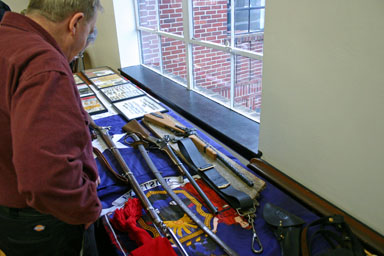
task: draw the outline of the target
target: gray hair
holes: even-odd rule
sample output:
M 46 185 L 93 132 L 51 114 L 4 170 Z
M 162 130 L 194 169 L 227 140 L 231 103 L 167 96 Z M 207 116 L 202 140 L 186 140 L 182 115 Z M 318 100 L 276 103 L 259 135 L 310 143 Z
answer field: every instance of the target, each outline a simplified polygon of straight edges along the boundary
M 50 20 L 54 22 L 60 22 L 76 12 L 80 12 L 84 13 L 84 16 L 87 21 L 93 18 L 97 11 L 102 10 L 100 0 L 30 0 L 26 13 L 38 12 L 41 15 Z

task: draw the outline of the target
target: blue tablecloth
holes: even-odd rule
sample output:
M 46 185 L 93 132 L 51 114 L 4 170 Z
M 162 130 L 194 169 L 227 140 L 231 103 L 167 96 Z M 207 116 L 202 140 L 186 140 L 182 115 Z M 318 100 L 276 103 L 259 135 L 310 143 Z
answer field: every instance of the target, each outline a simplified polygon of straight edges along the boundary
M 183 214 L 172 204 L 171 199 L 164 194 L 161 187 L 157 186 L 153 176 L 138 150 L 131 147 L 124 143 L 124 134 L 122 127 L 128 122 L 118 115 L 114 115 L 94 120 L 98 126 L 111 126 L 110 133 L 126 162 L 140 184 L 147 183 L 143 188 L 156 208 L 160 209 L 160 215 L 175 219 Z M 217 235 L 230 247 L 242 256 L 255 255 L 251 249 L 252 232 L 249 226 L 244 228 L 239 223 L 235 221 L 233 212 L 227 211 L 215 218 L 193 195 L 189 189 L 185 186 L 173 189 L 199 217 L 203 221 L 212 229 L 217 225 Z M 257 216 L 254 223 L 258 235 L 264 248 L 262 255 L 281 255 L 279 244 L 269 227 L 262 217 L 262 209 L 267 202 L 273 203 L 302 218 L 308 223 L 318 218 L 315 214 L 271 184 L 267 183 L 258 200 L 260 204 L 257 209 Z M 184 222 L 184 224 L 174 228 L 177 234 L 182 234 L 181 241 L 190 255 L 226 255 L 221 249 L 203 233 L 199 231 L 193 223 Z M 119 184 L 115 178 L 97 161 L 101 183 L 97 190 L 104 209 L 103 214 L 114 211 L 115 207 L 119 207 L 126 197 L 120 197 L 131 189 L 125 185 Z M 157 167 L 164 177 L 175 177 L 179 176 L 178 172 L 166 155 L 159 151 L 148 151 L 151 157 Z M 114 229 L 112 233 L 119 242 L 113 241 L 119 255 L 129 255 L 126 253 L 135 248 L 135 244 L 128 239 L 126 235 Z M 202 137 L 217 149 L 241 165 L 244 166 L 221 146 L 213 141 L 203 133 L 199 132 Z M 115 170 L 119 173 L 120 169 L 111 153 L 98 143 L 93 144 L 102 149 L 103 153 Z M 171 110 L 167 113 L 187 127 L 193 126 Z M 145 222 L 150 223 L 149 217 L 144 217 Z M 174 213 L 170 212 L 173 208 Z

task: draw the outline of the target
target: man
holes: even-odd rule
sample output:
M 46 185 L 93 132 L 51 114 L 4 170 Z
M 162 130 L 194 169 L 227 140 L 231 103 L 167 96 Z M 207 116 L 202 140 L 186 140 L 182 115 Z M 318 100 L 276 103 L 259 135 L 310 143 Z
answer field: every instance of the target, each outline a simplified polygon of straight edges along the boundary
M 101 210 L 101 204 L 97 196 L 98 174 L 92 151 L 92 146 L 88 126 L 88 116 L 82 107 L 69 65 L 70 61 L 85 47 L 88 36 L 93 32 L 98 12 L 102 8 L 98 0 L 31 0 L 24 16 L 11 12 L 5 14 L 0 24 L 0 202 L 0 255 L 79 255 L 82 246 L 84 230 L 97 220 Z
M 10 10 L 9 6 L 2 1 L 0 0 L 0 20 L 1 22 L 2 18 L 4 15 L 6 11 L 10 11 Z

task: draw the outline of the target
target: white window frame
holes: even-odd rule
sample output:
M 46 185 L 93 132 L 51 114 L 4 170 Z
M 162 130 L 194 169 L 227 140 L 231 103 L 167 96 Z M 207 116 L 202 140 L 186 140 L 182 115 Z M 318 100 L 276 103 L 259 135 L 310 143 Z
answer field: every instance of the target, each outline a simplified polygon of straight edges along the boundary
M 153 29 L 141 26 L 140 25 L 139 17 L 138 0 L 134 0 L 136 22 L 136 26 L 138 33 L 138 40 L 141 45 L 141 39 L 140 32 L 142 31 L 158 35 L 159 37 L 159 45 L 161 43 L 160 36 L 185 42 L 186 52 L 187 83 L 186 85 L 168 75 L 164 74 L 163 70 L 161 44 L 160 46 L 160 71 L 143 63 L 142 54 L 140 54 L 140 64 L 170 79 L 175 82 L 208 98 L 222 105 L 242 114 L 234 108 L 235 72 L 235 59 L 236 55 L 247 57 L 251 59 L 263 61 L 263 53 L 253 52 L 248 50 L 237 48 L 235 46 L 235 34 L 234 29 L 231 29 L 231 36 L 230 45 L 224 45 L 202 40 L 197 39 L 193 37 L 193 0 L 182 0 L 183 18 L 183 35 L 179 35 L 166 32 L 160 30 L 160 25 L 158 9 L 158 0 L 155 0 L 156 4 L 157 18 L 157 28 Z M 195 89 L 193 75 L 193 58 L 192 51 L 193 45 L 198 45 L 228 53 L 231 55 L 231 77 L 230 100 L 230 106 L 225 105 L 221 102 L 207 95 L 206 95 Z M 235 8 L 231 8 L 231 28 L 234 28 L 234 24 Z M 234 6 L 234 0 L 231 0 L 231 6 Z

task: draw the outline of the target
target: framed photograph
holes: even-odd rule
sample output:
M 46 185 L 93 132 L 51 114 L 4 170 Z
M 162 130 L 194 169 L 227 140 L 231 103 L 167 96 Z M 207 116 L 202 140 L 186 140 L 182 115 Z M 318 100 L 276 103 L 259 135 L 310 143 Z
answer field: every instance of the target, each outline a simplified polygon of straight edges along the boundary
M 108 67 L 98 67 L 100 68 L 88 69 L 81 72 L 89 79 L 96 77 L 104 76 L 109 75 L 115 74 L 117 73 L 110 68 Z
M 91 88 L 86 84 L 81 84 L 77 85 L 78 92 L 79 90 L 80 97 L 84 97 L 92 95 L 96 95 L 95 94 Z
M 130 120 L 143 117 L 146 114 L 156 112 L 166 112 L 167 110 L 153 99 L 146 95 L 147 96 L 143 96 L 130 99 L 114 103 L 114 106 L 120 114 L 121 114 L 128 120 Z
M 122 84 L 127 83 L 127 79 L 126 81 L 124 78 L 117 74 L 112 74 L 114 75 L 110 75 L 92 78 L 90 79 L 93 84 L 99 89 L 108 87 Z
M 76 74 L 73 74 L 73 75 L 76 85 L 80 84 L 84 84 L 86 82 L 81 78 L 79 78 L 81 77 Z
M 127 84 L 123 84 L 106 88 L 101 89 L 101 91 L 106 97 L 106 98 L 110 100 L 110 102 L 117 102 L 123 100 L 140 96 L 145 95 L 145 94 L 141 89 L 137 88 L 134 84 L 130 83 L 125 83 Z
M 102 103 L 96 96 L 97 95 L 94 95 L 90 96 L 81 98 L 82 104 L 84 108 L 90 115 L 102 113 L 108 111 L 107 109 Z

